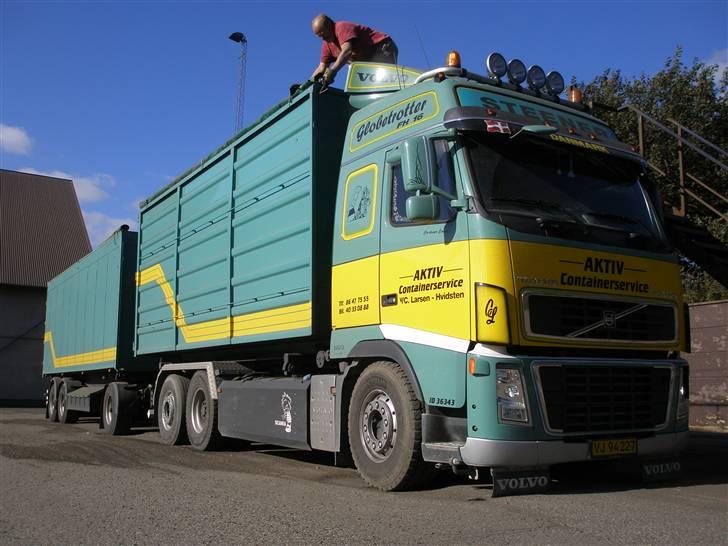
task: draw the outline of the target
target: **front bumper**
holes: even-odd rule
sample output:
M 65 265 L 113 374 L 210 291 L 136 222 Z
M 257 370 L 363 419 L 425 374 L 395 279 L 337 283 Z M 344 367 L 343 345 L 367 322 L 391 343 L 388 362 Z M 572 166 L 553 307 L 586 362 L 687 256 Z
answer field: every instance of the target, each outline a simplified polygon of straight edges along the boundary
M 593 460 L 591 459 L 589 442 L 537 441 L 510 441 L 482 439 L 469 437 L 459 451 L 462 462 L 468 466 L 481 467 L 523 467 L 542 466 L 562 463 Z M 637 457 L 677 454 L 686 447 L 689 436 L 689 431 L 674 433 L 662 434 L 647 438 L 638 439 Z

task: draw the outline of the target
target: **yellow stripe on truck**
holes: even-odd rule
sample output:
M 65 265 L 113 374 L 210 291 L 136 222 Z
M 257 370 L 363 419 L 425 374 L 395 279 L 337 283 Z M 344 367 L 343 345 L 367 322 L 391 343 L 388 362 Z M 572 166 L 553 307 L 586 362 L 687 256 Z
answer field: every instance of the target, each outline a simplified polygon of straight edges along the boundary
M 228 317 L 190 324 L 186 323 L 184 311 L 176 301 L 172 287 L 168 281 L 160 264 L 156 264 L 144 270 L 137 273 L 137 286 L 142 286 L 149 283 L 156 283 L 162 291 L 165 301 L 170 309 L 173 319 L 183 338 L 186 343 L 192 343 L 223 339 L 242 336 L 253 335 L 307 328 L 312 325 L 312 307 L 310 302 Z
M 112 362 L 116 360 L 117 347 L 113 347 L 82 353 L 60 357 L 57 357 L 51 330 L 44 333 L 44 343 L 48 343 L 51 355 L 52 363 L 54 368 L 86 365 L 107 362 Z

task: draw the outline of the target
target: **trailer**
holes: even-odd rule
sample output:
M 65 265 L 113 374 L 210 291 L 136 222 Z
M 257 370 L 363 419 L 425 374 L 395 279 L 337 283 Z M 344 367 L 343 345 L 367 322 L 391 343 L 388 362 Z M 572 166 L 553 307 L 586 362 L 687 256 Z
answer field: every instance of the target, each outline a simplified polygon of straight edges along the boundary
M 140 205 L 139 236 L 123 229 L 49 285 L 44 374 L 50 378 L 48 417 L 68 423 L 81 413 L 99 416 L 105 432 L 124 434 L 137 419 L 156 419 L 162 442 L 207 450 L 220 448 L 228 438 L 331 452 L 341 460 L 351 458 L 366 483 L 386 491 L 417 487 L 427 482 L 436 467 L 473 475 L 486 468 L 492 473 L 495 495 L 543 490 L 552 464 L 607 459 L 642 464 L 644 468 L 670 468 L 687 438 L 687 365 L 678 352 L 688 346 L 677 260 L 661 228 L 661 205 L 643 160 L 580 103 L 559 99 L 564 79 L 530 70 L 526 88 L 517 62 L 506 63 L 491 55 L 488 76 L 469 73 L 452 54 L 450 66 L 423 73 L 406 67 L 360 63 L 351 64 L 344 91 L 308 81 L 253 124 Z

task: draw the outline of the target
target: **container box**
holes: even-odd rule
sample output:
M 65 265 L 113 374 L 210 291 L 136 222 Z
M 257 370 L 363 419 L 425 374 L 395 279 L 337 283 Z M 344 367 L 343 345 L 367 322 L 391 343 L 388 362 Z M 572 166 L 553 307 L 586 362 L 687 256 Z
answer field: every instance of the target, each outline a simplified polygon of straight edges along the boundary
M 143 368 L 156 367 L 154 363 L 144 359 L 134 359 L 132 346 L 133 330 L 137 234 L 124 228 L 116 232 L 96 249 L 49 282 L 48 287 L 44 341 L 43 375 L 83 371 L 113 369 L 139 371 Z
M 328 339 L 330 328 L 331 235 L 339 164 L 350 107 L 346 96 L 333 88 L 322 95 L 309 86 L 272 109 L 265 116 L 144 203 L 141 209 L 135 345 L 137 355 L 169 353 L 207 347 L 226 347 L 285 338 L 308 339 Z

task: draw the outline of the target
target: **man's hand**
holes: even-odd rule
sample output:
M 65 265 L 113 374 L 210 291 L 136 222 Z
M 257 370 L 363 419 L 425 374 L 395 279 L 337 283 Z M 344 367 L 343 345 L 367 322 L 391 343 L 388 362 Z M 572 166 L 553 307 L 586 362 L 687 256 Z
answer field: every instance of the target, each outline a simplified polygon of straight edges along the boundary
M 326 68 L 322 76 L 322 82 L 326 85 L 330 85 L 334 81 L 336 73 L 330 68 Z

